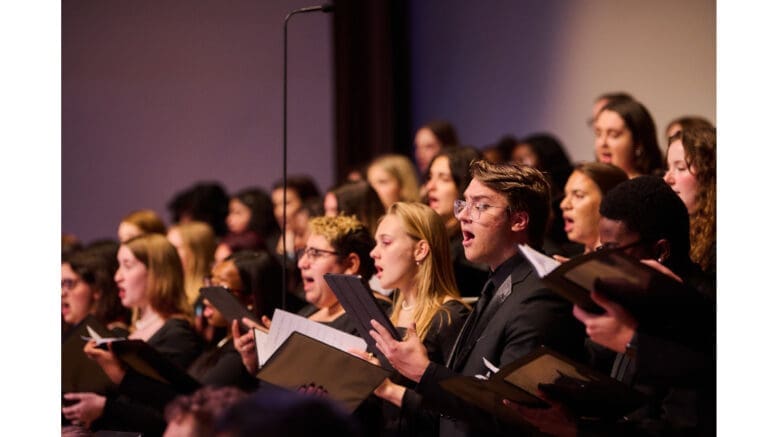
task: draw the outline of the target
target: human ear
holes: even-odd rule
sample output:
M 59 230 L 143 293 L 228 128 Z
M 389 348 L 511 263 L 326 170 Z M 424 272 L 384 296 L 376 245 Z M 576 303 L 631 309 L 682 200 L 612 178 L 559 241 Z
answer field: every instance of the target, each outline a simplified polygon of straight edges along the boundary
M 430 248 L 429 243 L 425 240 L 420 240 L 416 243 L 413 256 L 416 263 L 417 264 L 423 261 L 430 252 Z
M 528 229 L 529 221 L 529 216 L 527 212 L 523 211 L 519 211 L 511 214 L 511 231 L 516 232 L 524 231 Z
M 670 242 L 666 239 L 660 239 L 654 244 L 653 249 L 653 254 L 655 259 L 661 264 L 665 263 L 671 254 L 671 246 Z
M 343 262 L 345 267 L 344 274 L 354 275 L 358 273 L 360 268 L 360 264 L 361 262 L 359 257 L 356 253 L 350 252 L 345 258 Z

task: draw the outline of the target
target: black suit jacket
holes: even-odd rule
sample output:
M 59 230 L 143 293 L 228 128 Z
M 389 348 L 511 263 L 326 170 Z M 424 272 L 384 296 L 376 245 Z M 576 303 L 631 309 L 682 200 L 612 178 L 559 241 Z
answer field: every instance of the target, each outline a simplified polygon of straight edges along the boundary
M 442 413 L 440 435 L 484 435 L 516 431 L 505 424 L 499 422 L 493 417 L 463 402 L 440 387 L 439 382 L 447 378 L 458 375 L 486 375 L 488 371 L 483 358 L 500 368 L 522 357 L 542 344 L 576 360 L 583 359 L 584 326 L 572 317 L 572 304 L 544 286 L 529 263 L 518 253 L 498 268 L 494 275 L 498 276 L 502 268 L 509 268 L 508 283 L 498 284 L 494 297 L 480 318 L 484 321 L 470 341 L 458 340 L 467 344 L 458 344 L 448 362 L 448 368 L 431 362 L 418 384 L 417 391 L 422 394 L 425 406 Z

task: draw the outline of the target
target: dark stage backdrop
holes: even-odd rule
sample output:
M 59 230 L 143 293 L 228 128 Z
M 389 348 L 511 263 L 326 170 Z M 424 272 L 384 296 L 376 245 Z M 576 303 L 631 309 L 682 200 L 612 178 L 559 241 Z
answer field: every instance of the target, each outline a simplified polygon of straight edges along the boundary
M 281 177 L 283 20 L 288 11 L 310 4 L 303 0 L 158 1 L 148 0 L 119 1 L 83 0 L 62 2 L 62 232 L 73 233 L 86 242 L 103 237 L 114 237 L 120 217 L 134 209 L 153 208 L 169 223 L 170 217 L 164 206 L 173 194 L 199 180 L 219 180 L 229 193 L 254 184 L 267 189 Z M 294 16 L 289 24 L 289 174 L 309 173 L 326 189 L 334 182 L 334 116 L 331 14 L 312 13 Z

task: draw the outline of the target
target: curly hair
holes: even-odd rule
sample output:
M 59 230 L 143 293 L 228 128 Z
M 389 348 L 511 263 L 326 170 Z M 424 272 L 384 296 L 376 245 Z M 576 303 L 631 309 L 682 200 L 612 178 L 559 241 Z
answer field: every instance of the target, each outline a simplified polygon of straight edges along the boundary
M 679 139 L 684 149 L 686 164 L 696 179 L 698 188 L 697 196 L 697 209 L 691 215 L 690 229 L 691 247 L 690 256 L 703 270 L 707 271 L 714 267 L 716 251 L 716 128 L 700 125 L 686 127 L 670 140 L 670 145 L 675 140 Z
M 341 215 L 336 217 L 316 217 L 310 220 L 309 225 L 310 232 L 324 237 L 338 254 L 341 261 L 350 253 L 355 253 L 359 258 L 360 262 L 358 274 L 367 279 L 371 278 L 376 272 L 373 261 L 369 255 L 375 245 L 375 240 L 364 225 L 354 216 Z

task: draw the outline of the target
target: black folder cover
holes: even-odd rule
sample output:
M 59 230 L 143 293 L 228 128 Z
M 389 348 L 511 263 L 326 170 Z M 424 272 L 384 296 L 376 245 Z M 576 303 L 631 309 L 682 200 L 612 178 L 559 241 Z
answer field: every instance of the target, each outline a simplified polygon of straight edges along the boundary
M 660 324 L 671 314 L 683 317 L 687 310 L 705 305 L 704 299 L 701 294 L 633 257 L 616 248 L 593 252 L 573 258 L 559 266 L 541 278 L 552 290 L 589 312 L 600 314 L 605 311 L 590 298 L 590 293 L 595 290 L 621 305 L 641 323 L 649 324 L 657 318 Z M 537 268 L 532 258 L 535 254 L 526 252 L 522 250 L 527 259 Z
M 441 384 L 445 389 L 464 400 L 485 410 L 490 411 L 507 420 L 512 420 L 516 413 L 501 407 L 501 399 L 506 398 L 519 403 L 538 406 L 547 405 L 541 398 L 546 398 L 562 403 L 578 416 L 599 417 L 613 417 L 620 416 L 637 408 L 645 401 L 643 395 L 622 383 L 589 367 L 571 360 L 545 347 L 541 346 L 531 353 L 514 362 L 503 367 L 487 381 L 479 380 L 473 377 L 458 377 L 445 380 Z M 475 385 L 479 386 L 479 392 L 471 387 Z M 458 379 L 469 379 L 468 383 Z
M 83 351 L 86 341 L 81 338 L 82 336 L 89 337 L 87 325 L 91 327 L 100 335 L 106 337 L 114 337 L 113 333 L 106 328 L 93 316 L 89 314 L 83 321 L 71 328 L 63 339 L 61 353 L 61 387 L 62 393 L 75 392 L 91 392 L 104 394 L 115 386 L 97 363 L 88 357 Z
M 170 384 L 180 392 L 185 393 L 193 392 L 202 385 L 185 371 L 170 361 L 145 342 L 141 340 L 122 340 L 111 342 L 111 349 L 120 360 L 137 372 L 161 382 Z
M 258 323 L 260 323 L 259 319 L 255 314 L 250 311 L 240 302 L 226 289 L 222 287 L 204 287 L 200 289 L 201 295 L 206 299 L 217 309 L 221 312 L 224 317 L 230 324 L 232 320 L 242 321 L 243 316 Z
M 259 372 L 257 377 L 266 382 L 295 391 L 303 385 L 312 384 L 322 386 L 331 398 L 343 403 L 348 412 L 352 412 L 389 376 L 391 372 L 348 353 L 297 332 L 293 332 L 278 349 Z
M 387 329 L 395 340 L 402 340 L 402 337 L 381 308 L 371 290 L 364 283 L 361 277 L 357 275 L 352 275 L 325 273 L 324 277 L 340 303 L 349 315 L 357 321 L 357 328 L 361 337 L 367 342 L 368 348 L 379 360 L 385 368 L 391 368 L 387 359 L 377 348 L 368 332 L 373 329 L 370 320 L 374 319 Z

